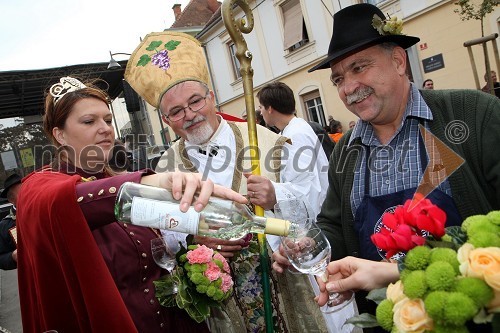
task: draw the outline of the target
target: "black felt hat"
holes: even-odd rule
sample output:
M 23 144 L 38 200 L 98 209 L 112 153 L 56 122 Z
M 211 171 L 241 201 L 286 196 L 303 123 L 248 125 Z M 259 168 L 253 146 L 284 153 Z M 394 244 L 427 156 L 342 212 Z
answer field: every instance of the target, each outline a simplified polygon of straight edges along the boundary
M 370 4 L 357 4 L 345 8 L 335 13 L 333 20 L 333 33 L 328 51 L 328 57 L 323 61 L 309 70 L 311 72 L 320 69 L 330 68 L 332 62 L 335 63 L 352 54 L 377 44 L 388 42 L 393 42 L 405 49 L 417 43 L 420 39 L 416 37 L 403 35 L 381 35 L 378 30 L 372 26 L 375 14 L 383 20 L 387 19 L 379 8 Z
M 5 181 L 4 184 L 4 188 L 0 194 L 0 197 L 3 198 L 7 198 L 7 195 L 9 190 L 12 186 L 16 184 L 21 183 L 22 177 L 16 174 L 11 174 L 13 175 L 8 176 Z

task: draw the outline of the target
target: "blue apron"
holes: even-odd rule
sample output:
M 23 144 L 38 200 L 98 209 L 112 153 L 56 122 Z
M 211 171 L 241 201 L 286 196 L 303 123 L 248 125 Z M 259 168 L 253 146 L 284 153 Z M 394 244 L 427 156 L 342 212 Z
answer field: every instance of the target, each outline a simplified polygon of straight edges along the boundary
M 385 258 L 385 253 L 377 248 L 372 242 L 370 236 L 381 229 L 381 217 L 386 212 L 392 212 L 399 205 L 403 205 L 408 199 L 412 199 L 417 189 L 416 187 L 384 195 L 373 197 L 369 195 L 370 191 L 370 168 L 367 167 L 365 173 L 365 193 L 361 203 L 356 211 L 354 219 L 354 227 L 358 234 L 360 242 L 360 256 L 363 258 L 378 261 Z M 462 219 L 452 198 L 436 187 L 427 197 L 432 203 L 444 210 L 447 216 L 446 226 L 461 225 Z M 428 161 L 424 143 L 421 135 L 419 135 L 421 164 L 424 171 Z M 369 161 L 370 149 L 369 145 L 366 150 L 366 161 Z

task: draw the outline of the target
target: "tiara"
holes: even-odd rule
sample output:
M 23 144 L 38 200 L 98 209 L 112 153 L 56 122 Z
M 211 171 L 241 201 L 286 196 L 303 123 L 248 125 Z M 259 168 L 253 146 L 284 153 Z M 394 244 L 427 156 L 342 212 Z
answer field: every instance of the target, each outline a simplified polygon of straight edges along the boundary
M 49 90 L 50 94 L 54 97 L 54 105 L 66 94 L 70 92 L 76 91 L 87 87 L 83 83 L 78 80 L 74 78 L 68 77 L 64 77 L 60 79 L 60 83 L 57 83 L 51 86 Z

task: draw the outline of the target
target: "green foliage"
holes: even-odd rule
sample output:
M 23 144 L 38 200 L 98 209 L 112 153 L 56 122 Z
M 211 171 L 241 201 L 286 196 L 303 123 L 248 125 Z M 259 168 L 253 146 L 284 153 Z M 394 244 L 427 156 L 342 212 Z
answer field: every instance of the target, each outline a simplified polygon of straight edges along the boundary
M 459 14 L 462 21 L 473 19 L 475 20 L 479 20 L 481 24 L 481 36 L 484 37 L 484 17 L 488 14 L 494 11 L 496 6 L 500 4 L 498 0 L 483 0 L 479 5 L 475 4 L 473 0 L 459 0 L 453 3 L 461 8 L 459 9 L 455 9 L 454 12 Z
M 408 252 L 405 258 L 405 268 L 412 270 L 423 270 L 428 266 L 431 252 L 430 248 L 426 246 L 417 246 Z
M 180 43 L 180 41 L 177 41 L 171 40 L 164 45 L 165 49 L 169 50 L 167 51 L 172 51 L 176 49 L 176 48 Z
M 493 298 L 494 294 L 493 289 L 486 284 L 486 282 L 478 278 L 469 277 L 459 278 L 455 287 L 456 292 L 462 293 L 470 297 L 475 303 L 477 307 L 481 308 L 488 304 Z
M 151 57 L 149 55 L 145 54 L 143 54 L 140 58 L 137 64 L 137 66 L 145 66 L 151 61 Z
M 361 314 L 350 318 L 343 324 L 351 324 L 357 327 L 366 328 L 370 328 L 380 326 L 378 322 L 376 317 L 374 315 L 367 313 L 363 313 Z
M 162 41 L 152 41 L 146 48 L 147 51 L 153 51 L 161 45 L 162 45 Z
M 433 263 L 429 265 L 425 272 L 425 277 L 427 284 L 431 290 L 451 290 L 454 284 L 457 273 L 451 264 L 442 261 L 438 261 Z
M 392 301 L 385 299 L 377 306 L 376 311 L 376 318 L 381 327 L 387 331 L 391 331 L 394 323 L 393 322 L 393 309 L 394 305 Z
M 421 298 L 424 296 L 428 288 L 426 280 L 426 273 L 422 270 L 418 270 L 416 271 L 412 271 L 406 278 L 403 286 L 404 294 L 410 298 L 410 299 Z
M 376 304 L 380 304 L 386 297 L 387 288 L 381 288 L 379 289 L 375 289 L 370 291 L 366 297 L 367 299 L 372 301 L 376 303 Z

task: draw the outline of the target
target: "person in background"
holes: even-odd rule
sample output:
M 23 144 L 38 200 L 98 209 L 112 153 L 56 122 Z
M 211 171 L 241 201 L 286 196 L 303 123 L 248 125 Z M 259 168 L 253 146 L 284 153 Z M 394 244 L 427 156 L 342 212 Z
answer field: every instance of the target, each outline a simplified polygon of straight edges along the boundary
M 311 184 L 307 195 L 309 199 L 309 203 L 315 212 L 319 212 L 325 196 L 328 182 L 326 171 L 328 167 L 328 160 L 325 152 L 320 148 L 321 146 L 317 136 L 305 120 L 296 116 L 295 103 L 294 95 L 292 89 L 283 82 L 273 82 L 263 86 L 257 94 L 257 98 L 259 102 L 259 109 L 266 123 L 271 126 L 278 128 L 281 135 L 290 139 L 293 146 L 304 151 L 299 157 L 302 161 L 311 166 L 308 171 L 314 174 L 311 180 Z
M 50 87 L 46 97 L 43 123 L 46 134 L 58 149 L 52 164 L 32 173 L 25 178 L 18 199 L 17 226 L 19 235 L 18 246 L 18 280 L 23 328 L 24 332 L 42 332 L 50 330 L 75 333 L 100 332 L 209 332 L 206 323 L 197 323 L 189 317 L 185 311 L 175 307 L 161 307 L 156 298 L 153 281 L 168 273 L 155 264 L 151 254 L 150 240 L 159 237 L 159 231 L 115 221 L 114 209 L 117 190 L 126 180 L 171 190 L 175 198 L 180 200 L 180 209 L 185 212 L 193 200 L 195 192 L 200 191 L 193 207 L 200 212 L 212 193 L 245 203 L 246 198 L 228 189 L 216 187 L 209 181 L 202 181 L 201 175 L 180 172 L 155 174 L 149 171 L 116 174 L 109 166 L 115 139 L 108 96 L 91 83 L 83 83 L 75 78 L 65 77 Z
M 277 201 L 310 196 L 316 198 L 320 196 L 314 182 L 312 173 L 304 172 L 309 166 L 299 156 L 296 148 L 284 137 L 270 131 L 262 126 L 256 125 L 261 162 L 261 176 L 250 174 L 250 147 L 248 133 L 248 124 L 227 121 L 216 115 L 214 92 L 208 88 L 209 78 L 204 53 L 199 41 L 186 34 L 169 31 L 148 34 L 133 53 L 125 72 L 125 78 L 139 95 L 161 112 L 163 119 L 181 139 L 164 154 L 158 163 L 156 171 L 185 170 L 202 173 L 204 177 L 248 196 L 251 204 L 263 207 L 269 215 Z M 231 269 L 235 277 L 234 296 L 228 299 L 223 309 L 213 313 L 208 319 L 212 332 L 265 332 L 264 303 L 260 268 L 271 263 L 261 259 L 256 235 L 249 235 L 242 239 L 231 241 L 198 236 L 186 238 L 185 233 L 179 235 L 189 243 L 198 243 L 217 250 L 230 260 Z M 326 332 L 326 325 L 313 299 L 313 290 L 306 275 L 280 274 L 270 276 L 271 299 L 275 332 Z M 138 59 L 145 53 L 152 40 L 166 43 L 171 40 L 180 42 L 174 51 L 168 51 L 169 70 L 161 70 L 153 63 L 143 66 L 136 66 Z M 268 245 L 275 248 L 279 243 L 279 237 L 268 236 Z M 289 157 L 281 159 L 281 152 Z
M 490 73 L 490 78 L 493 85 L 494 92 L 497 98 L 500 98 L 500 84 L 498 81 L 496 72 L 492 70 Z M 486 80 L 486 85 L 481 89 L 483 92 L 490 93 L 490 88 L 488 84 L 488 73 L 485 73 L 484 78 L 485 82 Z
M 420 183 L 434 189 L 425 197 L 447 213 L 447 225 L 459 225 L 468 216 L 487 213 L 500 208 L 500 156 L 497 152 L 500 141 L 500 101 L 494 97 L 475 90 L 421 90 L 409 81 L 406 71 L 408 66 L 405 49 L 420 41 L 417 37 L 402 35 L 400 30 L 384 31 L 385 17 L 378 7 L 368 4 L 359 4 L 346 7 L 335 14 L 333 32 L 327 58 L 309 71 L 328 68 L 331 72 L 331 79 L 347 109 L 360 118 L 352 131 L 347 132 L 337 144 L 330 161 L 329 174 L 329 187 L 317 224 L 326 234 L 332 246 L 332 261 L 350 256 L 379 261 L 386 257 L 371 241 L 371 235 L 384 228 L 380 217 L 387 211 L 401 205 L 421 191 Z M 449 161 L 456 155 L 461 156 L 466 162 L 451 174 L 445 174 L 436 182 L 429 183 L 429 177 L 424 177 L 424 170 L 447 170 Z M 468 135 L 461 138 L 459 143 L 445 130 L 449 124 L 458 124 Z M 365 299 L 365 294 L 356 292 L 356 300 L 361 312 L 369 312 L 372 304 Z M 431 145 L 433 137 L 439 138 L 453 153 L 440 146 L 434 146 L 428 152 L 424 141 Z M 381 18 L 379 26 L 374 26 L 373 19 L 375 15 Z
M 323 150 L 325 153 L 328 161 L 330 157 L 333 150 L 335 146 L 335 142 L 330 138 L 329 134 L 326 130 L 327 126 L 326 128 L 322 126 L 318 123 L 313 121 L 308 121 L 308 123 L 318 138 L 318 139 L 321 143 Z
M 349 124 L 349 129 L 351 129 L 355 127 L 356 123 L 355 121 L 350 121 Z
M 430 79 L 426 79 L 423 83 L 422 88 L 423 86 L 423 89 L 429 90 L 433 90 L 434 88 L 433 80 Z
M 0 269 L 7 270 L 17 269 L 17 245 L 16 212 L 17 199 L 21 186 L 22 177 L 17 174 L 12 174 L 6 178 L 2 192 L 0 194 L 0 198 L 5 198 L 14 206 L 12 206 L 8 215 L 0 221 Z
M 343 132 L 342 125 L 339 121 L 332 119 L 332 120 L 329 125 L 330 125 L 330 133 L 329 135 L 332 140 L 336 143 L 338 142 L 343 135 Z
M 259 104 L 259 108 L 267 124 L 274 126 L 280 130 L 280 134 L 290 139 L 293 145 L 300 150 L 304 149 L 300 157 L 301 161 L 311 166 L 307 171 L 315 176 L 311 181 L 311 187 L 308 196 L 308 200 L 314 212 L 313 216 L 317 215 L 325 198 L 328 185 L 328 180 L 326 171 L 328 168 L 328 160 L 326 154 L 320 147 L 320 143 L 316 134 L 305 120 L 296 116 L 295 103 L 294 95 L 292 89 L 284 83 L 280 82 L 273 82 L 263 86 L 257 94 Z M 330 332 L 340 332 L 345 319 L 355 314 L 352 306 L 348 306 L 338 313 L 324 314 L 325 320 L 328 326 Z M 314 277 L 310 276 L 310 282 L 317 293 L 319 291 L 316 283 Z M 273 250 L 279 253 L 279 248 L 273 248 Z

